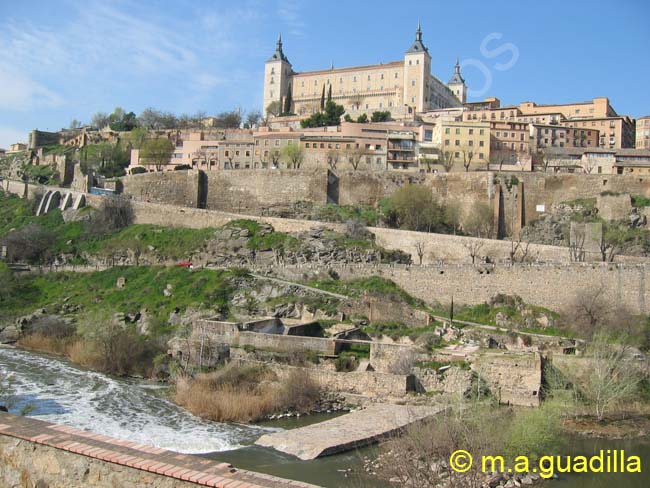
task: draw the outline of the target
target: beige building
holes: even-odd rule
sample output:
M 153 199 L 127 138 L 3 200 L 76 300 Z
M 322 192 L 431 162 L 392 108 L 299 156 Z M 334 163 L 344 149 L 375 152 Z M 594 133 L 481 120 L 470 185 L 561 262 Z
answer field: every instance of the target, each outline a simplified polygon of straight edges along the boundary
M 387 63 L 345 68 L 334 68 L 305 72 L 296 72 L 283 51 L 282 40 L 278 39 L 275 52 L 265 64 L 263 107 L 265 116 L 270 103 L 279 102 L 282 108 L 289 93 L 292 99 L 291 111 L 299 116 L 306 117 L 320 110 L 321 99 L 330 95 L 336 103 L 345 107 L 347 113 L 354 117 L 364 113 L 370 115 L 376 111 L 390 111 L 393 118 L 413 118 L 417 113 L 439 108 L 460 107 L 466 100 L 466 86 L 457 61 L 451 80 L 446 85 L 431 74 L 431 57 L 422 40 L 422 31 L 418 24 L 414 42 L 404 55 L 404 59 Z
M 636 136 L 635 147 L 638 149 L 650 149 L 650 115 L 648 116 L 641 117 L 636 120 Z
M 530 140 L 531 142 L 529 124 L 513 121 L 493 121 L 489 123 L 490 129 L 490 158 L 491 168 L 507 169 L 513 171 L 526 171 L 531 169 L 532 162 Z
M 510 106 L 502 107 L 498 98 L 489 98 L 481 102 L 465 103 L 466 110 L 463 114 L 463 120 L 470 121 L 506 122 L 510 121 L 523 122 L 546 125 L 559 125 L 573 129 L 588 130 L 595 130 L 599 131 L 598 146 L 604 148 L 613 149 L 634 147 L 635 127 L 634 121 L 627 116 L 618 115 L 605 96 L 586 102 L 582 102 L 569 104 L 539 105 L 534 102 L 524 102 L 516 106 Z
M 15 144 L 11 144 L 7 153 L 12 153 L 21 152 L 27 150 L 27 145 L 23 143 L 13 143 Z
M 439 144 L 441 157 L 443 162 L 453 163 L 452 171 L 462 171 L 467 163 L 470 170 L 486 169 L 490 159 L 490 125 L 486 123 L 480 123 L 446 120 L 435 126 L 433 137 L 434 146 Z
M 599 131 L 595 129 L 581 129 L 568 127 L 561 125 L 546 125 L 534 123 L 530 125 L 531 151 L 537 151 L 549 148 L 590 147 L 594 148 L 599 147 Z

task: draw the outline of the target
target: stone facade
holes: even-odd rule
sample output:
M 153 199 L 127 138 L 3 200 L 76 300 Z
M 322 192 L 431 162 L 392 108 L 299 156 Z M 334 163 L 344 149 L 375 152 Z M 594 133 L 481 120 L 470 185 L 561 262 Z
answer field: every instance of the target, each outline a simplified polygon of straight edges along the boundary
M 540 406 L 540 393 L 542 370 L 542 361 L 539 353 L 521 353 L 517 354 L 509 352 L 507 353 L 485 353 L 480 355 L 472 366 L 473 371 L 480 377 L 484 378 L 489 385 L 492 394 L 503 404 L 523 406 Z
M 139 200 L 148 202 L 161 203 L 196 208 L 200 205 L 199 196 L 200 182 L 199 171 L 172 171 L 168 172 L 146 173 L 122 178 L 123 193 Z

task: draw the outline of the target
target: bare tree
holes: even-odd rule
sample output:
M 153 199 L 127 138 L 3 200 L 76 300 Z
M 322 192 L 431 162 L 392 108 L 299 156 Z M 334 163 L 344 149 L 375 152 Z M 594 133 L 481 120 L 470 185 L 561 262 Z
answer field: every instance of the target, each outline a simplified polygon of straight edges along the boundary
M 423 258 L 425 251 L 426 244 L 422 241 L 419 241 L 415 243 L 415 246 L 416 250 L 419 260 L 419 264 L 422 265 L 423 259 Z
M 452 151 L 444 151 L 442 154 L 441 163 L 446 172 L 450 172 L 453 167 L 454 163 L 453 158 L 454 160 L 454 155 Z
M 602 327 L 610 323 L 610 314 L 612 310 L 612 304 L 608 301 L 604 295 L 605 290 L 603 284 L 596 286 L 590 286 L 579 291 L 563 313 L 563 322 L 569 325 L 577 333 L 581 336 L 590 339 L 598 328 Z
M 569 254 L 571 262 L 584 262 L 585 258 L 584 241 L 585 243 L 585 231 L 583 226 L 580 232 L 575 226 L 575 232 L 573 238 L 569 244 Z
M 359 147 L 352 148 L 346 149 L 345 154 L 347 160 L 354 170 L 356 171 L 362 159 L 365 154 L 365 150 L 359 145 Z
M 339 161 L 341 154 L 339 150 L 337 149 L 331 149 L 327 151 L 327 155 L 326 156 L 329 169 L 333 170 L 337 170 L 337 165 Z
M 474 154 L 473 150 L 468 149 L 464 149 L 462 152 L 463 158 L 463 165 L 465 169 L 465 172 L 468 172 L 473 158 Z
M 213 165 L 218 167 L 218 149 L 211 149 L 204 147 L 202 147 L 195 152 L 192 156 L 192 159 L 203 163 L 208 170 L 212 169 Z
M 616 256 L 621 250 L 625 241 L 627 230 L 618 224 L 605 224 L 603 227 L 603 234 L 600 242 L 600 246 L 601 257 L 603 262 L 613 262 Z
M 468 242 L 466 242 L 462 245 L 468 250 L 473 265 L 474 263 L 475 265 L 476 259 L 479 255 L 480 250 L 483 248 L 484 244 L 481 240 L 472 240 Z
M 526 241 L 522 241 L 522 238 L 520 237 L 516 240 L 512 236 L 510 240 L 511 244 L 511 248 L 509 252 L 509 257 L 511 264 L 517 263 L 521 263 L 525 262 L 526 258 L 528 257 L 530 242 Z
M 603 331 L 599 331 L 594 336 L 587 349 L 587 359 L 589 366 L 587 371 L 582 371 L 577 368 L 569 369 L 568 373 L 570 378 L 582 397 L 591 405 L 598 420 L 602 421 L 607 412 L 613 407 L 633 397 L 642 378 L 637 365 L 632 362 L 629 346 L 613 343 L 614 337 Z M 615 339 L 621 340 L 621 336 Z
M 282 155 L 280 151 L 276 149 L 270 152 L 270 156 L 272 165 L 272 167 L 277 168 L 279 168 L 279 165 L 280 159 Z

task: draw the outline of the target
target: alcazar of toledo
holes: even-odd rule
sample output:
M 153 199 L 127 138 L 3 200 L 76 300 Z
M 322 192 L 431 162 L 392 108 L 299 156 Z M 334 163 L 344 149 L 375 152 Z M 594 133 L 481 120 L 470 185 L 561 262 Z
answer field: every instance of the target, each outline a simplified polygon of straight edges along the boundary
M 281 107 L 290 92 L 292 101 L 292 111 L 299 116 L 305 116 L 319 111 L 321 98 L 325 92 L 332 94 L 332 99 L 352 115 L 377 111 L 389 111 L 394 119 L 406 118 L 411 114 L 437 109 L 461 107 L 466 101 L 466 86 L 457 61 L 452 78 L 446 85 L 431 74 L 431 57 L 422 40 L 422 32 L 419 23 L 414 41 L 405 54 L 403 60 L 386 63 L 345 68 L 331 68 L 317 71 L 296 72 L 283 50 L 282 39 L 278 38 L 276 50 L 266 63 L 264 82 L 264 112 L 272 102 L 279 102 Z

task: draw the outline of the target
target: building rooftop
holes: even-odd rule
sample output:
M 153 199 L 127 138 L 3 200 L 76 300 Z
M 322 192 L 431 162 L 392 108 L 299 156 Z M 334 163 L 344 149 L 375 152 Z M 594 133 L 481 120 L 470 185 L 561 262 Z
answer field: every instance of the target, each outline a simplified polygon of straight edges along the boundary
M 320 70 L 297 72 L 293 74 L 294 77 L 309 76 L 317 74 L 330 73 L 338 73 L 354 71 L 373 69 L 378 69 L 394 67 L 403 66 L 403 61 L 393 61 L 386 63 L 382 63 L 367 65 L 350 67 L 338 68 L 332 68 Z

